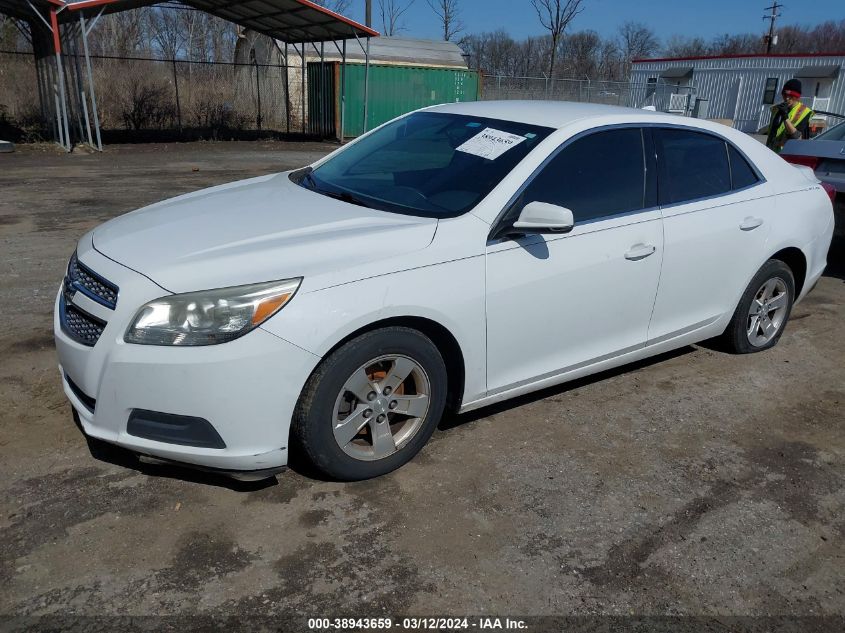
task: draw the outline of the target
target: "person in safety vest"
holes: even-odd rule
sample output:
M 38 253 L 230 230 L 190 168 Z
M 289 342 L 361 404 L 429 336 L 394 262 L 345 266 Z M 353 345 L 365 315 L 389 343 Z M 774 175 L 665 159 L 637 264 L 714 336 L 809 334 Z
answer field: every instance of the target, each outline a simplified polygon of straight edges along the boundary
M 783 102 L 772 106 L 772 118 L 769 128 L 766 146 L 776 152 L 780 153 L 788 139 L 808 139 L 810 132 L 809 124 L 814 112 L 800 101 L 802 86 L 800 81 L 793 78 L 785 83 L 782 92 Z

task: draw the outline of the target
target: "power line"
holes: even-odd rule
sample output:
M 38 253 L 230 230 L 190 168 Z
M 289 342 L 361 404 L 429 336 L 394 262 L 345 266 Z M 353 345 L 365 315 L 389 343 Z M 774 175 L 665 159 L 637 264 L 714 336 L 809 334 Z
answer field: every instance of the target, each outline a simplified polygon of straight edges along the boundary
M 776 43 L 775 27 L 776 19 L 782 15 L 777 11 L 785 5 L 779 4 L 776 0 L 771 7 L 766 7 L 766 11 L 771 11 L 770 15 L 764 15 L 762 20 L 769 20 L 770 22 L 768 34 L 764 38 L 766 45 L 766 54 L 771 54 L 772 48 Z

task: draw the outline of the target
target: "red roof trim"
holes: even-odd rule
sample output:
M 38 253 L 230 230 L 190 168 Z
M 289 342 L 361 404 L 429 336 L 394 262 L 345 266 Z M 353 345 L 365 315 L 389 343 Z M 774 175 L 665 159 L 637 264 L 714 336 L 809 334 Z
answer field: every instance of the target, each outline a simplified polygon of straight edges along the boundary
M 359 30 L 370 36 L 378 37 L 380 34 L 376 31 L 330 10 L 309 0 L 295 0 L 300 4 L 306 7 L 311 8 L 330 16 Z
M 722 55 L 711 55 L 683 57 L 659 58 L 640 58 L 632 60 L 632 63 L 651 62 L 688 61 L 718 59 L 753 58 L 764 58 L 768 57 L 775 58 L 794 58 L 817 57 L 845 57 L 845 52 L 832 52 L 828 53 L 806 53 L 784 54 L 744 54 Z

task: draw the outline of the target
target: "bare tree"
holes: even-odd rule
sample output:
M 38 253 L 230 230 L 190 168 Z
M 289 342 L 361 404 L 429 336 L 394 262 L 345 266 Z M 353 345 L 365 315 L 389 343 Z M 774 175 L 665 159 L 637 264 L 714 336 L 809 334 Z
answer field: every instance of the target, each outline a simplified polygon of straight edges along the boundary
M 105 16 L 99 21 L 97 29 L 93 32 L 91 40 L 92 47 L 94 54 L 104 54 L 124 57 L 141 54 L 146 54 L 150 53 L 149 22 L 147 16 L 150 8 L 142 8 L 136 10 L 126 11 Z
M 181 28 L 179 17 L 175 11 L 153 8 L 148 13 L 148 21 L 146 26 L 149 30 L 149 38 L 157 52 L 167 59 L 176 59 L 184 51 L 185 43 L 185 38 Z
M 584 0 L 531 0 L 542 26 L 550 32 L 552 46 L 549 65 L 549 78 L 554 76 L 558 44 L 567 27 L 571 22 L 583 9 Z
M 706 55 L 710 52 L 706 43 L 702 38 L 698 37 L 690 38 L 685 36 L 673 35 L 668 40 L 664 49 L 663 54 L 669 57 L 685 57 Z
M 395 36 L 404 29 L 401 19 L 402 16 L 410 7 L 415 0 L 379 0 L 379 6 L 383 30 L 383 34 L 390 37 Z
M 437 16 L 442 26 L 443 32 L 443 40 L 450 41 L 463 30 L 464 26 L 459 17 L 459 5 L 458 0 L 426 0 L 427 3 Z
M 318 4 L 338 14 L 344 14 L 348 9 L 351 3 L 351 0 L 313 0 Z
M 28 48 L 27 43 L 31 42 L 31 35 L 27 24 L 21 20 L 3 15 L 0 15 L 0 49 L 7 50 L 25 50 Z
M 622 24 L 619 28 L 619 36 L 621 52 L 627 61 L 639 58 L 645 58 L 653 55 L 659 51 L 660 47 L 660 43 L 654 32 L 647 26 L 641 23 L 629 21 Z
M 618 31 L 619 47 L 624 67 L 623 73 L 626 77 L 629 72 L 631 63 L 634 59 L 651 57 L 660 50 L 660 43 L 654 32 L 644 24 L 632 21 L 628 21 L 621 25 Z

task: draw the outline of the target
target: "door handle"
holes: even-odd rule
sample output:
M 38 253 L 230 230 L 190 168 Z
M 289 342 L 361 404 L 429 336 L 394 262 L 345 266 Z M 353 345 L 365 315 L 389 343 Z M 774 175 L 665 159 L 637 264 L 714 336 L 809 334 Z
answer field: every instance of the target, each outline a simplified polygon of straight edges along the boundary
M 642 244 L 633 245 L 630 250 L 625 253 L 625 258 L 632 261 L 637 261 L 645 258 L 655 253 L 656 251 L 656 247 L 652 245 Z
M 744 231 L 750 231 L 755 229 L 762 225 L 765 221 L 761 218 L 757 218 L 749 216 L 745 218 L 739 228 Z

